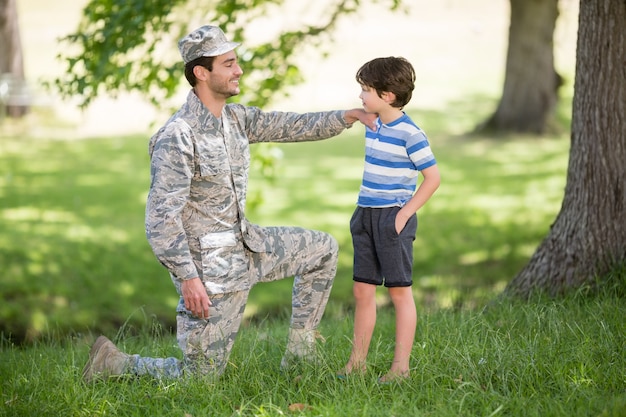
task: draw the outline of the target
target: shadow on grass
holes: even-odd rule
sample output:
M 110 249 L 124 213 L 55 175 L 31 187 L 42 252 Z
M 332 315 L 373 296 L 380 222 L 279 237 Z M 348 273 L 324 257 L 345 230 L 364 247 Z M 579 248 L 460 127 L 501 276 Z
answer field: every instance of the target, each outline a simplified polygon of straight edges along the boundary
M 6 137 L 0 139 L 0 246 L 1 284 L 0 332 L 16 341 L 34 341 L 49 333 L 98 332 L 114 334 L 121 324 L 143 326 L 147 315 L 162 322 L 166 330 L 174 326 L 177 297 L 168 276 L 152 254 L 144 235 L 144 207 L 149 184 L 148 137 L 105 138 L 79 141 L 59 141 Z M 453 104 L 444 112 L 416 112 L 410 114 L 427 131 L 442 173 L 442 186 L 419 215 L 419 226 L 415 246 L 414 289 L 420 308 L 471 308 L 482 305 L 498 293 L 526 262 L 559 210 L 564 185 L 569 145 L 566 136 L 486 138 L 453 133 L 471 130 L 470 121 L 480 119 L 489 105 L 473 106 L 470 102 Z M 296 225 L 330 232 L 340 243 L 339 268 L 326 317 L 344 317 L 352 305 L 352 249 L 348 225 L 359 187 L 363 164 L 363 129 L 356 127 L 335 138 L 325 141 L 277 146 L 283 154 L 276 180 L 270 184 L 252 173 L 250 191 L 262 190 L 264 201 L 249 217 L 261 225 Z M 254 287 L 246 313 L 249 321 L 276 315 L 288 315 L 292 279 Z M 386 304 L 385 292 L 380 290 L 381 304 Z
M 171 316 L 171 294 L 172 287 L 165 272 L 154 259 L 143 233 L 143 210 L 148 181 L 146 137 L 74 141 L 50 141 L 21 138 L 1 138 L 0 189 L 0 264 L 2 268 L 2 305 L 0 309 L 0 331 L 16 340 L 35 340 L 47 332 L 85 331 L 89 329 L 109 330 L 125 321 L 144 305 L 149 313 L 161 317 Z M 143 321 L 142 316 L 130 320 Z

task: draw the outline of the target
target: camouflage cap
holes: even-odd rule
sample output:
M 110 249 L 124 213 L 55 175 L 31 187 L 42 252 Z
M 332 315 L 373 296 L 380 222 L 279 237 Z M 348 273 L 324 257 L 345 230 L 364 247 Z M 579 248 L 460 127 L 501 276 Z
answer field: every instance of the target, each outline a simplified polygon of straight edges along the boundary
M 199 28 L 182 38 L 178 43 L 178 47 L 184 62 L 187 63 L 201 57 L 211 57 L 220 55 L 230 51 L 241 44 L 228 41 L 224 33 L 219 27 L 215 26 L 206 25 Z

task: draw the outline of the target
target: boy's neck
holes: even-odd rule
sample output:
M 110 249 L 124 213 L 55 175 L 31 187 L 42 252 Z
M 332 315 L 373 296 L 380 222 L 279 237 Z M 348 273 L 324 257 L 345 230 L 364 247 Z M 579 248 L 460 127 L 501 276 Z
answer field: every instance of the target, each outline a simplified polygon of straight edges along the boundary
M 388 124 L 398 119 L 404 115 L 402 114 L 404 114 L 402 110 L 398 108 L 389 108 L 383 112 L 379 113 L 379 117 L 382 123 L 384 124 Z

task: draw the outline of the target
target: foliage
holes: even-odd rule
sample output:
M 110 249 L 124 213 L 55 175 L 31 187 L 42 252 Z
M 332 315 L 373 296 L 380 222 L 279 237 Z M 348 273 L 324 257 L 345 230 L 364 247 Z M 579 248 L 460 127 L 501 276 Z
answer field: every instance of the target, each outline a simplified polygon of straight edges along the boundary
M 255 326 L 242 328 L 225 374 L 218 381 L 192 379 L 155 381 L 149 378 L 126 379 L 86 385 L 79 381 L 93 337 L 69 338 L 20 349 L 1 341 L 0 382 L 0 416 L 82 416 L 105 415 L 128 416 L 331 416 L 552 416 L 623 416 L 626 408 L 626 356 L 622 353 L 626 340 L 626 306 L 612 284 L 592 297 L 580 292 L 558 301 L 538 298 L 525 303 L 505 299 L 483 311 L 440 310 L 420 313 L 410 379 L 403 384 L 379 385 L 375 379 L 387 369 L 393 354 L 394 317 L 389 309 L 380 309 L 369 358 L 369 372 L 341 381 L 334 376 L 349 356 L 352 315 L 345 311 L 323 318 L 320 330 L 326 340 L 319 343 L 320 361 L 316 367 L 304 366 L 288 372 L 280 372 L 279 365 L 287 334 L 287 319 L 265 321 Z M 124 351 L 146 355 L 179 356 L 175 339 L 148 319 L 138 336 L 132 337 L 123 329 L 117 336 L 110 334 Z M 298 404 L 303 410 L 291 412 Z
M 149 184 L 148 138 L 139 136 L 70 141 L 4 137 L 0 142 L 0 259 L 3 273 L 0 279 L 0 331 L 18 340 L 36 341 L 47 335 L 89 331 L 114 332 L 126 320 L 130 329 L 152 316 L 168 329 L 174 325 L 174 309 L 178 300 L 166 272 L 155 259 L 147 243 L 143 227 L 145 199 Z M 468 115 L 465 124 L 469 126 L 482 115 L 469 116 L 476 107 L 473 101 L 440 112 L 415 113 L 416 120 L 428 120 L 427 127 L 445 179 L 442 186 L 421 214 L 415 249 L 415 295 L 419 304 L 431 310 L 442 307 L 479 308 L 499 292 L 513 275 L 523 266 L 557 212 L 561 200 L 569 142 L 566 136 L 545 139 L 513 137 L 506 141 L 445 135 L 459 119 L 446 117 L 450 113 Z M 248 214 L 252 221 L 264 225 L 296 225 L 331 232 L 340 243 L 339 267 L 329 306 L 329 312 L 352 305 L 351 284 L 352 250 L 348 226 L 362 174 L 362 129 L 356 126 L 337 138 L 324 141 L 278 146 L 284 161 L 277 169 L 274 182 L 268 186 L 258 173 L 251 178 L 250 192 L 262 191 L 266 201 Z M 291 282 L 286 280 L 254 287 L 246 314 L 248 319 L 261 320 L 288 310 Z M 388 301 L 381 292 L 381 303 Z
M 282 15 L 291 2 L 283 0 L 197 0 L 193 1 L 135 0 L 90 0 L 83 10 L 83 14 L 76 31 L 61 40 L 67 47 L 59 57 L 67 69 L 52 82 L 63 98 L 78 99 L 81 107 L 86 107 L 101 94 L 115 96 L 121 92 L 137 92 L 143 94 L 155 107 L 166 107 L 167 99 L 175 94 L 183 77 L 184 67 L 175 48 L 179 39 L 198 26 L 209 23 L 220 26 L 229 38 L 242 44 L 237 50 L 241 65 L 248 74 L 240 80 L 242 94 L 232 99 L 249 105 L 263 107 L 280 91 L 303 80 L 295 61 L 298 51 L 305 47 L 319 48 L 332 42 L 332 31 L 341 18 L 354 13 L 365 0 L 329 0 L 321 7 L 317 4 L 320 15 L 315 24 L 302 24 L 297 28 L 274 33 L 269 41 L 257 42 L 257 34 L 249 31 L 248 27 L 256 20 L 273 15 Z M 278 161 L 272 157 L 272 144 L 253 148 L 254 169 L 269 175 L 267 179 L 271 181 L 271 172 Z M 403 0 L 370 0 L 388 5 L 393 11 L 401 8 Z M 259 204 L 264 198 L 258 193 L 247 199 L 252 204 Z M 199 15 L 198 11 L 208 11 L 201 14 L 199 23 L 188 17 Z M 265 27 L 264 32 L 273 32 Z
M 277 91 L 301 81 L 300 71 L 293 62 L 299 48 L 306 47 L 318 47 L 331 42 L 333 29 L 340 18 L 356 12 L 363 0 L 328 0 L 316 24 L 303 24 L 298 28 L 277 33 L 267 42 L 255 42 L 254 34 L 247 29 L 255 20 L 270 15 L 281 15 L 290 2 L 283 0 L 198 0 L 193 1 L 171 0 L 128 0 L 91 0 L 84 8 L 82 18 L 76 31 L 62 39 L 67 48 L 59 57 L 66 66 L 66 72 L 54 80 L 54 85 L 64 97 L 79 97 L 82 106 L 86 106 L 101 93 L 114 94 L 125 91 L 135 91 L 145 94 L 154 105 L 162 105 L 164 100 L 174 94 L 182 78 L 184 69 L 177 52 L 173 51 L 178 40 L 197 26 L 208 23 L 220 26 L 232 40 L 243 43 L 238 49 L 241 65 L 250 76 L 242 80 L 242 94 L 237 99 L 249 105 L 264 106 Z M 376 2 L 380 1 L 394 9 L 400 9 L 402 0 L 370 0 Z M 188 16 L 198 16 L 202 23 L 193 22 Z

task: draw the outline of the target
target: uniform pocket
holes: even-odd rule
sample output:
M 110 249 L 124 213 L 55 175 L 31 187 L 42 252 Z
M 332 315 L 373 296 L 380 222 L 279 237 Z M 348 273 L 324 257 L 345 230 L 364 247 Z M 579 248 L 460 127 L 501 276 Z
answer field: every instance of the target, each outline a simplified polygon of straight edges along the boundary
M 231 270 L 232 266 L 232 260 L 233 252 L 237 244 L 237 240 L 234 231 L 227 231 L 223 232 L 213 232 L 199 238 L 202 254 L 203 274 L 206 279 L 210 280 L 214 278 L 219 278 L 227 276 Z
M 214 232 L 203 236 L 199 238 L 200 244 L 201 249 L 210 249 L 223 247 L 234 246 L 237 244 L 236 236 L 234 231 L 228 230 L 230 231 L 218 232 Z
M 213 138 L 200 141 L 197 144 L 196 154 L 200 170 L 200 175 L 204 177 L 210 177 L 224 174 L 230 172 L 230 170 L 226 148 L 222 139 L 218 138 Z
M 203 177 L 213 177 L 227 174 L 230 172 L 227 160 L 226 159 L 210 158 L 202 157 L 199 162 L 200 174 Z

